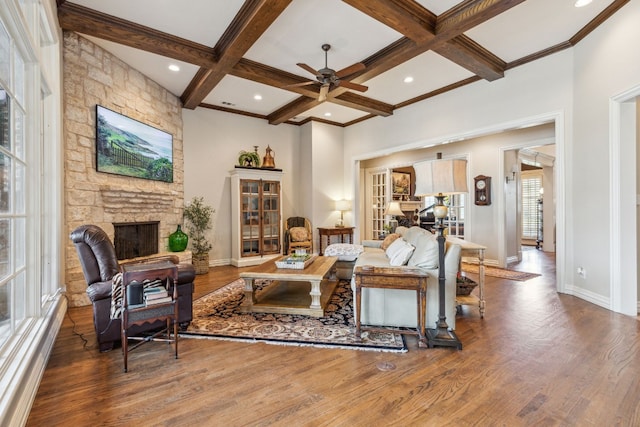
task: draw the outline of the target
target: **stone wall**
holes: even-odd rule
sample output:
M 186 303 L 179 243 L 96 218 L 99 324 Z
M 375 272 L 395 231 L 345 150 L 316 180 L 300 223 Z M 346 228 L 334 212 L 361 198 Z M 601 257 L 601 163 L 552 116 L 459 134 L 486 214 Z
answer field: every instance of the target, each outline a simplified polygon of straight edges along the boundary
M 77 226 L 89 223 L 97 225 L 105 230 L 113 241 L 114 231 L 112 222 L 160 221 L 160 252 L 167 251 L 168 237 L 182 221 L 184 194 L 182 123 L 181 102 L 177 97 L 119 59 L 76 33 L 65 32 L 63 57 L 65 172 L 65 217 L 66 237 Z M 96 171 L 96 156 L 95 125 L 97 104 L 172 134 L 173 138 L 173 158 L 174 174 L 172 183 L 125 177 Z M 86 285 L 75 249 L 69 239 L 66 246 L 66 277 L 67 293 L 72 307 L 91 303 L 85 293 Z

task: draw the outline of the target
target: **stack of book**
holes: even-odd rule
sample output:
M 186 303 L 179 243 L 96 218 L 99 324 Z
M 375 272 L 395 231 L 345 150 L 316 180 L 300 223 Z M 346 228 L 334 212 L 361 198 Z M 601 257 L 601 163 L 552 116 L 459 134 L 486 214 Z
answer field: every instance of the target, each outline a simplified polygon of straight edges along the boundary
M 144 288 L 144 301 L 147 306 L 151 305 L 164 303 L 172 301 L 172 297 L 168 293 L 167 289 L 163 286 L 156 287 Z

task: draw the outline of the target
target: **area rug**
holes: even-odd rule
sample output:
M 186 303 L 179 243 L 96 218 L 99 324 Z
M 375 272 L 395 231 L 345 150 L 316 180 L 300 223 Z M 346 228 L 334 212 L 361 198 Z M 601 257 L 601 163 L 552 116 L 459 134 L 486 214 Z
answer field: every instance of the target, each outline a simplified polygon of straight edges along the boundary
M 371 351 L 406 352 L 407 348 L 403 335 L 393 332 L 383 333 L 363 331 L 361 342 L 355 338 L 355 325 L 353 315 L 352 293 L 348 281 L 342 281 L 337 285 L 333 295 L 326 308 L 324 317 L 318 318 L 301 315 L 258 313 L 245 313 L 239 310 L 244 296 L 244 281 L 239 279 L 193 302 L 193 319 L 187 330 L 180 333 L 180 337 L 198 337 L 255 342 L 263 342 L 271 344 L 339 348 Z M 265 280 L 256 282 L 257 289 L 256 296 L 260 300 L 260 291 L 271 282 Z
M 498 278 L 513 280 L 518 281 L 525 281 L 530 279 L 536 277 L 540 276 L 540 274 L 517 271 L 499 268 L 497 267 L 485 266 L 485 275 Z M 468 273 L 479 274 L 479 266 L 476 264 L 462 263 L 462 271 Z

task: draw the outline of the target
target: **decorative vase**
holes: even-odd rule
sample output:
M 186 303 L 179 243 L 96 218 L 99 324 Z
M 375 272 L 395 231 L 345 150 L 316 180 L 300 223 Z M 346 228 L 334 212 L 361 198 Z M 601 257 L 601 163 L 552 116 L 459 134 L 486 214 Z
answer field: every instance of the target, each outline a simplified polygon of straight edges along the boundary
M 169 236 L 169 247 L 170 251 L 175 252 L 180 252 L 185 250 L 187 246 L 188 242 L 188 236 L 181 229 L 181 225 L 178 225 L 176 231 Z
M 192 263 L 194 267 L 195 273 L 197 275 L 206 274 L 209 270 L 209 256 L 208 252 L 203 254 L 192 254 Z

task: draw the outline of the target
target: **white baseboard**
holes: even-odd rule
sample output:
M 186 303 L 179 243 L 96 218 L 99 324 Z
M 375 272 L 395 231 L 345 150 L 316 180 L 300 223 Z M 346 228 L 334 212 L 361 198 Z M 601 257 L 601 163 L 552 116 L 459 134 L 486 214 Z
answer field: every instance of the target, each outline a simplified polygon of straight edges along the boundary
M 608 310 L 611 310 L 611 303 L 610 298 L 592 292 L 575 286 L 567 284 L 565 287 L 565 293 L 571 295 L 575 296 L 589 302 L 602 307 Z

